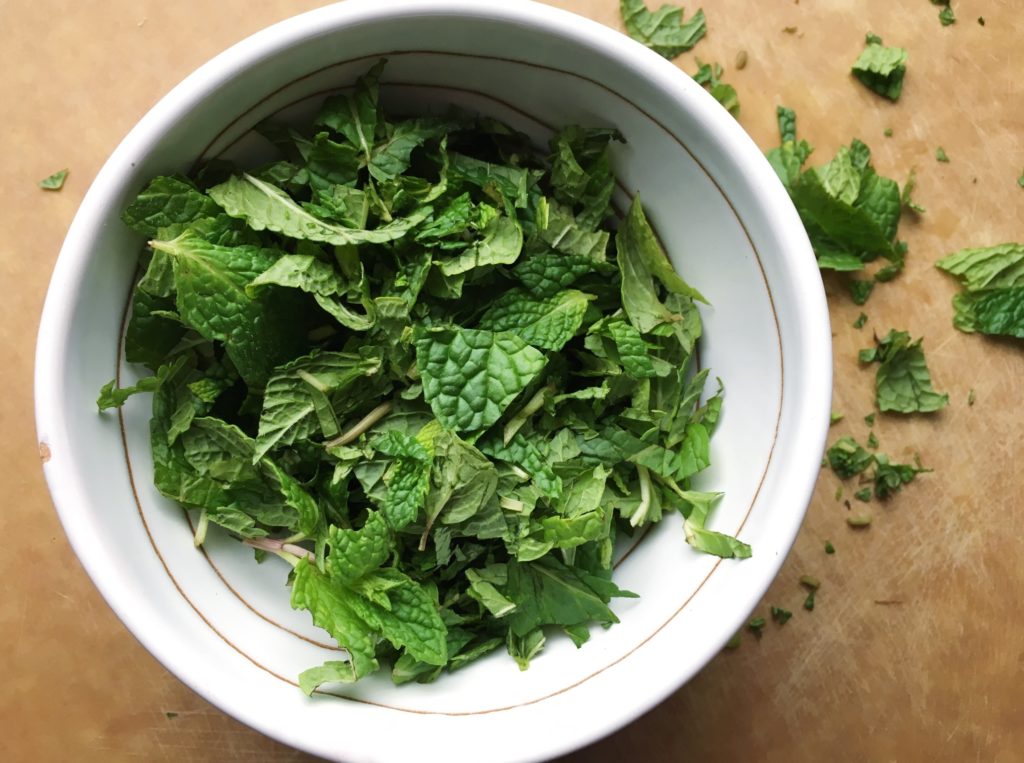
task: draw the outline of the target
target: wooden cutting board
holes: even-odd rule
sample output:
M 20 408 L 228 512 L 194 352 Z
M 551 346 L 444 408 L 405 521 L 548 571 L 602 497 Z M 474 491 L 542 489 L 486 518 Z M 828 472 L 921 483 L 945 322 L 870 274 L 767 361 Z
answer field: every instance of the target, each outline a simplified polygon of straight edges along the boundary
M 865 309 L 869 322 L 859 331 L 851 326 L 860 311 L 839 286 L 828 281 L 835 345 L 835 409 L 847 415 L 832 433 L 867 437 L 863 416 L 872 410 L 873 372 L 858 368 L 855 351 L 892 327 L 923 337 L 936 386 L 950 394 L 950 408 L 930 418 L 879 417 L 875 429 L 883 451 L 907 461 L 916 453 L 933 469 L 885 506 L 865 507 L 875 518 L 870 530 L 849 530 L 834 476 L 824 471 L 797 545 L 757 614 L 776 604 L 796 612 L 784 627 L 769 623 L 760 641 L 747 634 L 738 650 L 720 655 L 696 679 L 639 721 L 565 761 L 792 760 L 1021 760 L 1024 748 L 1024 578 L 1022 489 L 1024 344 L 957 334 L 950 323 L 953 283 L 931 266 L 936 259 L 959 248 L 1024 239 L 1024 108 L 1024 24 L 1013 0 L 952 0 L 959 21 L 946 29 L 925 0 L 720 0 L 706 5 L 710 34 L 695 50 L 703 60 L 722 62 L 743 103 L 740 121 L 763 148 L 777 143 L 774 108 L 781 103 L 797 109 L 801 134 L 816 146 L 818 163 L 855 136 L 871 145 L 878 171 L 901 180 L 916 166 L 924 216 L 903 222 L 900 234 L 910 245 L 907 271 L 895 282 L 879 287 Z M 11 0 L 0 3 L 0 199 L 0 262 L 4 295 L 0 303 L 0 334 L 7 358 L 0 366 L 0 473 L 3 483 L 0 624 L 0 676 L 0 760 L 295 761 L 310 760 L 229 719 L 181 685 L 138 645 L 104 604 L 70 551 L 43 484 L 33 430 L 31 376 L 37 322 L 49 275 L 68 224 L 93 176 L 119 140 L 154 102 L 200 63 L 244 36 L 284 17 L 322 4 L 311 0 L 117 1 Z M 904 96 L 895 105 L 874 96 L 848 76 L 868 30 L 911 52 Z M 558 0 L 557 5 L 618 27 L 616 0 Z M 811 573 L 822 580 L 814 612 L 803 611 L 799 575 Z M 43 193 L 35 182 L 65 165 L 72 171 L 61 193 Z M 682 69 L 695 71 L 693 53 L 677 60 Z M 951 161 L 937 164 L 933 153 L 941 144 Z M 749 61 L 741 72 L 732 65 L 741 50 Z M 826 538 L 838 549 L 831 557 L 822 550 Z

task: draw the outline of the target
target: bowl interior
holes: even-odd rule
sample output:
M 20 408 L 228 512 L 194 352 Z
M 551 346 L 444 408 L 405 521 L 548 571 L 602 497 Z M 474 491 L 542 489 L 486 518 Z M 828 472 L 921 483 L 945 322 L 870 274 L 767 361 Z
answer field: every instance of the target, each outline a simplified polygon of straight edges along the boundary
M 643 711 L 697 671 L 734 631 L 767 586 L 795 536 L 812 484 L 828 414 L 827 315 L 809 250 L 783 192 L 749 139 L 699 87 L 624 38 L 565 14 L 530 6 L 505 11 L 448 3 L 378 6 L 355 2 L 301 16 L 232 49 L 195 74 L 153 110 L 111 158 L 82 207 L 58 263 L 41 334 L 38 388 L 40 435 L 54 454 L 45 469 L 62 519 L 85 566 L 129 628 L 178 676 L 230 712 L 274 736 L 322 755 L 351 759 L 406 760 L 432 740 L 463 738 L 447 748 L 453 760 L 473 759 L 475 743 L 496 733 L 509 740 L 502 760 L 541 758 L 601 736 Z M 726 406 L 712 445 L 713 466 L 697 481 L 700 488 L 726 492 L 711 525 L 753 544 L 754 558 L 736 563 L 696 554 L 684 542 L 679 517 L 669 517 L 619 560 L 615 581 L 641 597 L 612 602 L 622 621 L 577 650 L 567 638 L 553 637 L 525 674 L 500 653 L 431 684 L 394 687 L 383 674 L 338 691 L 350 700 L 302 696 L 293 682 L 301 670 L 340 655 L 328 636 L 288 606 L 287 565 L 274 558 L 258 566 L 247 548 L 214 531 L 202 553 L 192 548 L 190 519 L 153 489 L 148 437 L 149 399 L 134 397 L 119 415 L 97 415 L 94 402 L 99 387 L 116 373 L 126 385 L 139 374 L 120 360 L 119 338 L 141 240 L 118 221 L 119 211 L 156 174 L 188 171 L 199 159 L 220 156 L 253 163 L 267 147 L 249 131 L 266 117 L 307 124 L 325 96 L 344 88 L 381 56 L 389 60 L 383 79 L 384 106 L 399 113 L 442 111 L 453 105 L 506 120 L 544 145 L 554 128 L 568 124 L 616 127 L 627 140 L 613 151 L 622 205 L 637 191 L 677 269 L 709 298 L 700 361 L 726 384 Z M 546 718 L 541 739 L 508 734 L 508 721 L 529 722 L 531 716 Z M 380 721 L 401 732 L 380 736 Z M 343 739 L 327 731 L 344 724 Z

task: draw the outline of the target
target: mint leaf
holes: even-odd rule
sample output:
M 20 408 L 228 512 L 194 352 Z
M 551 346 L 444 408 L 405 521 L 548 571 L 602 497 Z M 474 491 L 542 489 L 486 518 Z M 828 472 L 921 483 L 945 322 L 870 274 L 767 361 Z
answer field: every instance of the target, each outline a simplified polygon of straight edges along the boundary
M 402 237 L 428 217 L 429 209 L 420 210 L 405 218 L 401 218 L 373 230 L 355 230 L 319 219 L 305 210 L 281 189 L 249 174 L 244 174 L 240 177 L 232 176 L 229 180 L 208 190 L 209 196 L 232 217 L 244 219 L 249 227 L 258 231 L 269 230 L 293 239 L 306 240 L 341 245 L 388 242 Z
M 895 102 L 900 96 L 906 71 L 907 53 L 904 49 L 895 47 L 885 47 L 878 41 L 869 41 L 852 68 L 853 75 L 871 90 Z
M 750 546 L 729 535 L 707 529 L 706 525 L 712 506 L 721 497 L 721 493 L 702 493 L 688 490 L 683 497 L 687 504 L 683 509 L 684 517 L 684 532 L 687 543 L 699 551 L 723 558 L 748 558 L 753 554 Z
M 214 217 L 222 212 L 216 203 L 187 180 L 176 176 L 161 176 L 150 181 L 123 213 L 122 220 L 134 230 L 150 238 L 160 236 L 163 230 L 171 239 L 184 232 L 188 225 L 201 219 Z
M 345 589 L 334 584 L 329 577 L 302 558 L 295 567 L 291 597 L 291 604 L 294 609 L 306 609 L 311 613 L 314 624 L 324 629 L 348 652 L 350 659 L 348 663 L 352 682 L 378 669 L 378 663 L 375 655 L 376 637 L 372 627 L 365 622 L 351 605 L 351 597 L 346 595 Z M 334 667 L 326 673 L 322 670 L 308 674 L 304 680 L 300 679 L 303 690 L 309 692 L 324 680 L 340 680 L 333 677 L 345 674 L 336 663 L 327 663 Z
M 545 300 L 534 299 L 526 291 L 510 290 L 492 304 L 480 319 L 479 328 L 491 331 L 513 331 L 526 343 L 541 349 L 559 350 L 573 337 L 580 328 L 589 303 L 594 297 L 575 290 L 565 290 Z
M 908 333 L 900 331 L 890 330 L 889 334 L 877 343 L 877 348 L 861 351 L 860 358 L 862 362 L 880 362 L 876 377 L 876 399 L 880 410 L 907 413 L 936 411 L 948 406 L 948 395 L 937 393 L 932 386 L 931 377 L 926 364 L 921 339 L 912 342 Z
M 633 38 L 666 58 L 671 59 L 694 47 L 706 34 L 706 23 L 703 11 L 699 10 L 684 22 L 682 8 L 664 4 L 655 12 L 648 11 L 644 0 L 620 0 L 620 13 L 627 32 Z
M 153 376 L 141 378 L 135 385 L 124 388 L 118 388 L 116 379 L 111 381 L 104 385 L 97 400 L 97 407 L 101 411 L 113 408 L 119 408 L 133 395 L 146 392 L 155 392 L 168 378 L 174 376 L 184 365 L 187 358 L 181 357 L 170 364 L 161 366 Z
M 321 434 L 330 438 L 338 433 L 335 405 L 331 403 L 331 397 L 336 399 L 354 384 L 378 373 L 381 368 L 381 357 L 362 358 L 353 354 L 315 351 L 278 368 L 267 381 L 256 443 L 256 458 L 261 457 L 273 449 Z M 318 415 L 318 408 L 325 399 L 327 410 Z
M 545 357 L 514 334 L 473 329 L 419 330 L 415 338 L 417 361 L 426 399 L 439 421 L 445 426 L 458 431 L 474 431 L 488 427 L 498 420 L 506 409 L 546 365 Z
M 65 168 L 54 173 L 45 178 L 38 183 L 39 187 L 44 190 L 57 191 L 62 188 L 69 173 L 69 170 Z
M 606 275 L 615 271 L 612 267 L 587 256 L 566 254 L 537 254 L 519 262 L 513 269 L 513 273 L 533 296 L 542 299 L 549 298 L 573 285 L 577 280 L 591 273 L 598 273 Z
M 863 472 L 874 464 L 875 456 L 857 444 L 853 437 L 845 436 L 835 442 L 826 452 L 826 458 L 830 467 L 836 475 L 843 479 L 847 479 Z

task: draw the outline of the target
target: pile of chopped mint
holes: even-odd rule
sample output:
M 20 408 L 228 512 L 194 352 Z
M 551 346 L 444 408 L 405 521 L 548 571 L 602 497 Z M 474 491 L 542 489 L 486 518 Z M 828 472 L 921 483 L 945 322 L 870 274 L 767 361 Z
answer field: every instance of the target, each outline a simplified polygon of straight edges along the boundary
M 613 130 L 568 127 L 555 134 L 545 154 L 508 126 L 488 118 L 457 115 L 393 119 L 379 105 L 378 64 L 349 93 L 329 97 L 308 130 L 265 124 L 260 131 L 281 152 L 278 161 L 245 171 L 218 161 L 187 177 L 155 177 L 126 209 L 123 221 L 149 239 L 125 337 L 126 358 L 155 372 L 131 388 L 103 387 L 99 408 L 118 406 L 135 392 L 153 392 L 152 441 L 155 484 L 162 494 L 198 514 L 197 544 L 212 525 L 291 564 L 291 601 L 334 637 L 351 657 L 303 672 L 299 683 L 308 693 L 324 682 L 353 682 L 389 663 L 394 682 L 429 681 L 503 645 L 523 669 L 558 629 L 581 646 L 593 625 L 617 623 L 610 599 L 630 595 L 610 579 L 615 543 L 675 512 L 682 513 L 685 540 L 693 549 L 723 557 L 750 557 L 750 546 L 707 527 L 718 494 L 693 491 L 690 480 L 709 465 L 709 441 L 721 412 L 722 391 L 704 399 L 708 369 L 694 371 L 702 296 L 675 272 L 636 198 L 615 231 L 609 145 L 621 137 Z

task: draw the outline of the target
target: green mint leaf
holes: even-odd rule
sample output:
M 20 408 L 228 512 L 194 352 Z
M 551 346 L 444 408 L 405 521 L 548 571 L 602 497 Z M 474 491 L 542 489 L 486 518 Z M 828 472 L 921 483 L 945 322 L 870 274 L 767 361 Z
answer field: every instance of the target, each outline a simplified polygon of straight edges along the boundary
M 828 464 L 835 474 L 842 479 L 847 479 L 863 472 L 874 463 L 875 457 L 857 443 L 852 437 L 844 436 L 835 442 L 826 452 L 826 457 Z
M 172 363 L 161 366 L 153 376 L 141 378 L 135 385 L 124 388 L 117 387 L 116 379 L 111 381 L 104 385 L 97 400 L 97 407 L 101 411 L 113 408 L 119 408 L 133 395 L 140 393 L 157 391 L 166 380 L 179 372 L 185 366 L 186 357 L 180 357 Z
M 888 456 L 884 454 L 878 454 L 875 459 L 877 464 L 874 476 L 874 494 L 876 498 L 885 500 L 890 497 L 904 486 L 914 480 L 918 474 L 929 472 L 933 470 L 907 464 L 897 464 L 891 463 Z
M 174 176 L 160 176 L 150 181 L 123 213 L 122 220 L 132 229 L 150 238 L 159 237 L 163 231 L 170 238 L 177 237 L 192 223 L 205 218 L 216 217 L 221 211 L 214 201 L 195 187 L 190 181 Z
M 337 433 L 336 429 L 329 434 L 324 432 L 324 418 L 318 415 L 318 407 L 324 394 L 329 401 L 343 395 L 351 386 L 377 374 L 383 365 L 379 356 L 364 358 L 353 354 L 315 351 L 278 368 L 267 381 L 256 441 L 256 458 L 261 457 L 275 448 L 290 445 L 320 433 L 329 436 Z
M 229 356 L 243 378 L 256 386 L 265 381 L 272 367 L 294 353 L 296 347 L 302 345 L 302 325 L 298 322 L 280 320 L 288 310 L 288 305 L 273 299 L 251 299 L 245 291 L 246 285 L 274 262 L 272 251 L 249 246 L 225 247 L 211 244 L 189 231 L 172 240 L 150 242 L 154 249 L 168 255 L 172 260 L 175 283 L 177 288 L 176 303 L 181 320 L 207 339 L 223 342 Z
M 366 161 L 370 161 L 377 131 L 378 122 L 382 121 L 379 103 L 379 79 L 386 62 L 382 60 L 377 63 L 364 75 L 357 79 L 352 93 L 334 96 L 326 100 L 315 121 L 316 125 L 324 126 L 344 136 L 348 142 L 362 153 Z
M 921 338 L 913 343 L 906 332 L 890 330 L 889 334 L 877 343 L 877 347 L 861 354 L 862 362 L 880 362 L 876 377 L 876 399 L 880 410 L 904 413 L 927 412 L 937 411 L 948 405 L 948 394 L 938 394 L 933 388 L 930 374 L 926 365 Z
M 456 276 L 480 267 L 494 265 L 508 265 L 516 262 L 522 250 L 523 244 L 523 235 L 521 227 L 513 220 L 507 217 L 501 216 L 492 220 L 482 231 L 482 237 L 464 251 L 456 256 L 439 262 L 440 271 L 446 276 Z
M 453 329 L 419 330 L 415 337 L 417 363 L 422 380 L 425 398 L 440 422 L 446 427 L 459 431 L 473 431 L 489 427 L 499 419 L 506 409 L 546 365 L 546 358 L 513 333 L 451 328 Z
M 749 558 L 753 554 L 750 546 L 729 535 L 707 529 L 706 524 L 713 505 L 721 497 L 721 493 L 703 493 L 692 491 L 685 491 L 683 497 L 687 504 L 683 509 L 684 517 L 684 531 L 686 542 L 698 551 L 723 558 Z
M 493 303 L 479 320 L 479 328 L 494 332 L 513 331 L 526 343 L 538 348 L 558 351 L 579 331 L 589 303 L 594 297 L 575 290 L 563 291 L 547 299 L 537 300 L 524 291 L 510 290 Z
M 1008 243 L 989 247 L 964 249 L 941 259 L 936 263 L 936 267 L 960 279 L 964 287 L 971 292 L 1012 288 L 1024 286 L 1024 244 L 1014 243 Z
M 577 207 L 576 221 L 585 229 L 595 229 L 609 213 L 611 200 L 615 185 L 608 148 L 612 140 L 623 141 L 622 136 L 616 130 L 600 129 L 586 129 L 576 126 L 569 126 L 557 133 L 551 141 L 551 182 L 556 200 L 570 208 Z
M 506 617 L 511 633 L 523 637 L 543 625 L 571 626 L 593 622 L 604 624 L 616 623 L 618 619 L 607 605 L 609 598 L 588 585 L 576 571 L 549 556 L 529 563 L 508 562 L 508 583 L 503 593 L 516 606 Z
M 513 273 L 532 295 L 540 300 L 552 297 L 571 286 L 582 277 L 592 273 L 608 275 L 615 270 L 611 266 L 587 256 L 567 254 L 557 254 L 550 253 L 533 255 L 517 263 L 513 269 Z
M 950 160 L 943 147 L 939 146 L 936 150 L 935 155 L 936 160 L 941 163 L 949 163 Z
M 349 653 L 352 681 L 376 671 L 379 666 L 375 656 L 376 638 L 373 628 L 364 621 L 351 604 L 353 596 L 306 560 L 302 558 L 295 567 L 291 598 L 291 604 L 294 609 L 306 609 L 311 613 L 314 624 L 324 629 Z M 322 674 L 313 674 L 305 680 L 304 690 L 312 691 Z M 329 678 L 336 673 L 327 673 Z
M 644 0 L 620 0 L 620 13 L 627 32 L 633 38 L 666 58 L 671 59 L 692 48 L 706 35 L 706 22 L 703 11 L 699 10 L 684 22 L 684 8 L 665 4 L 653 12 L 649 11 Z
M 69 173 L 69 170 L 65 168 L 54 173 L 45 178 L 38 183 L 39 187 L 44 190 L 57 191 L 62 188 Z
M 388 242 L 402 237 L 429 216 L 429 209 L 423 209 L 373 230 L 355 230 L 319 219 L 308 212 L 278 187 L 247 174 L 240 177 L 234 176 L 227 181 L 208 190 L 209 195 L 229 216 L 244 219 L 250 228 L 258 231 L 269 230 L 293 239 L 306 240 L 339 245 L 348 245 L 368 243 L 377 244 Z
M 852 68 L 853 75 L 872 91 L 895 102 L 900 96 L 906 71 L 907 53 L 904 49 L 895 47 L 886 47 L 875 41 L 869 41 Z
M 527 438 L 517 432 L 508 443 L 503 444 L 498 437 L 488 438 L 481 443 L 480 448 L 482 452 L 493 458 L 519 467 L 528 474 L 542 495 L 556 499 L 562 494 L 562 482 L 552 468 L 547 451 L 542 442 Z
M 364 588 L 367 584 L 381 586 L 386 596 L 388 607 L 363 596 L 352 597 L 348 602 L 358 615 L 397 649 L 403 649 L 415 659 L 434 665 L 443 666 L 447 661 L 447 629 L 441 617 L 436 599 L 425 587 L 394 568 L 385 568 L 369 574 L 361 583 Z
M 347 586 L 382 566 L 390 556 L 393 549 L 393 544 L 388 524 L 381 512 L 371 511 L 362 527 L 358 530 L 329 527 L 327 543 L 330 549 L 326 562 L 326 568 L 331 577 Z

